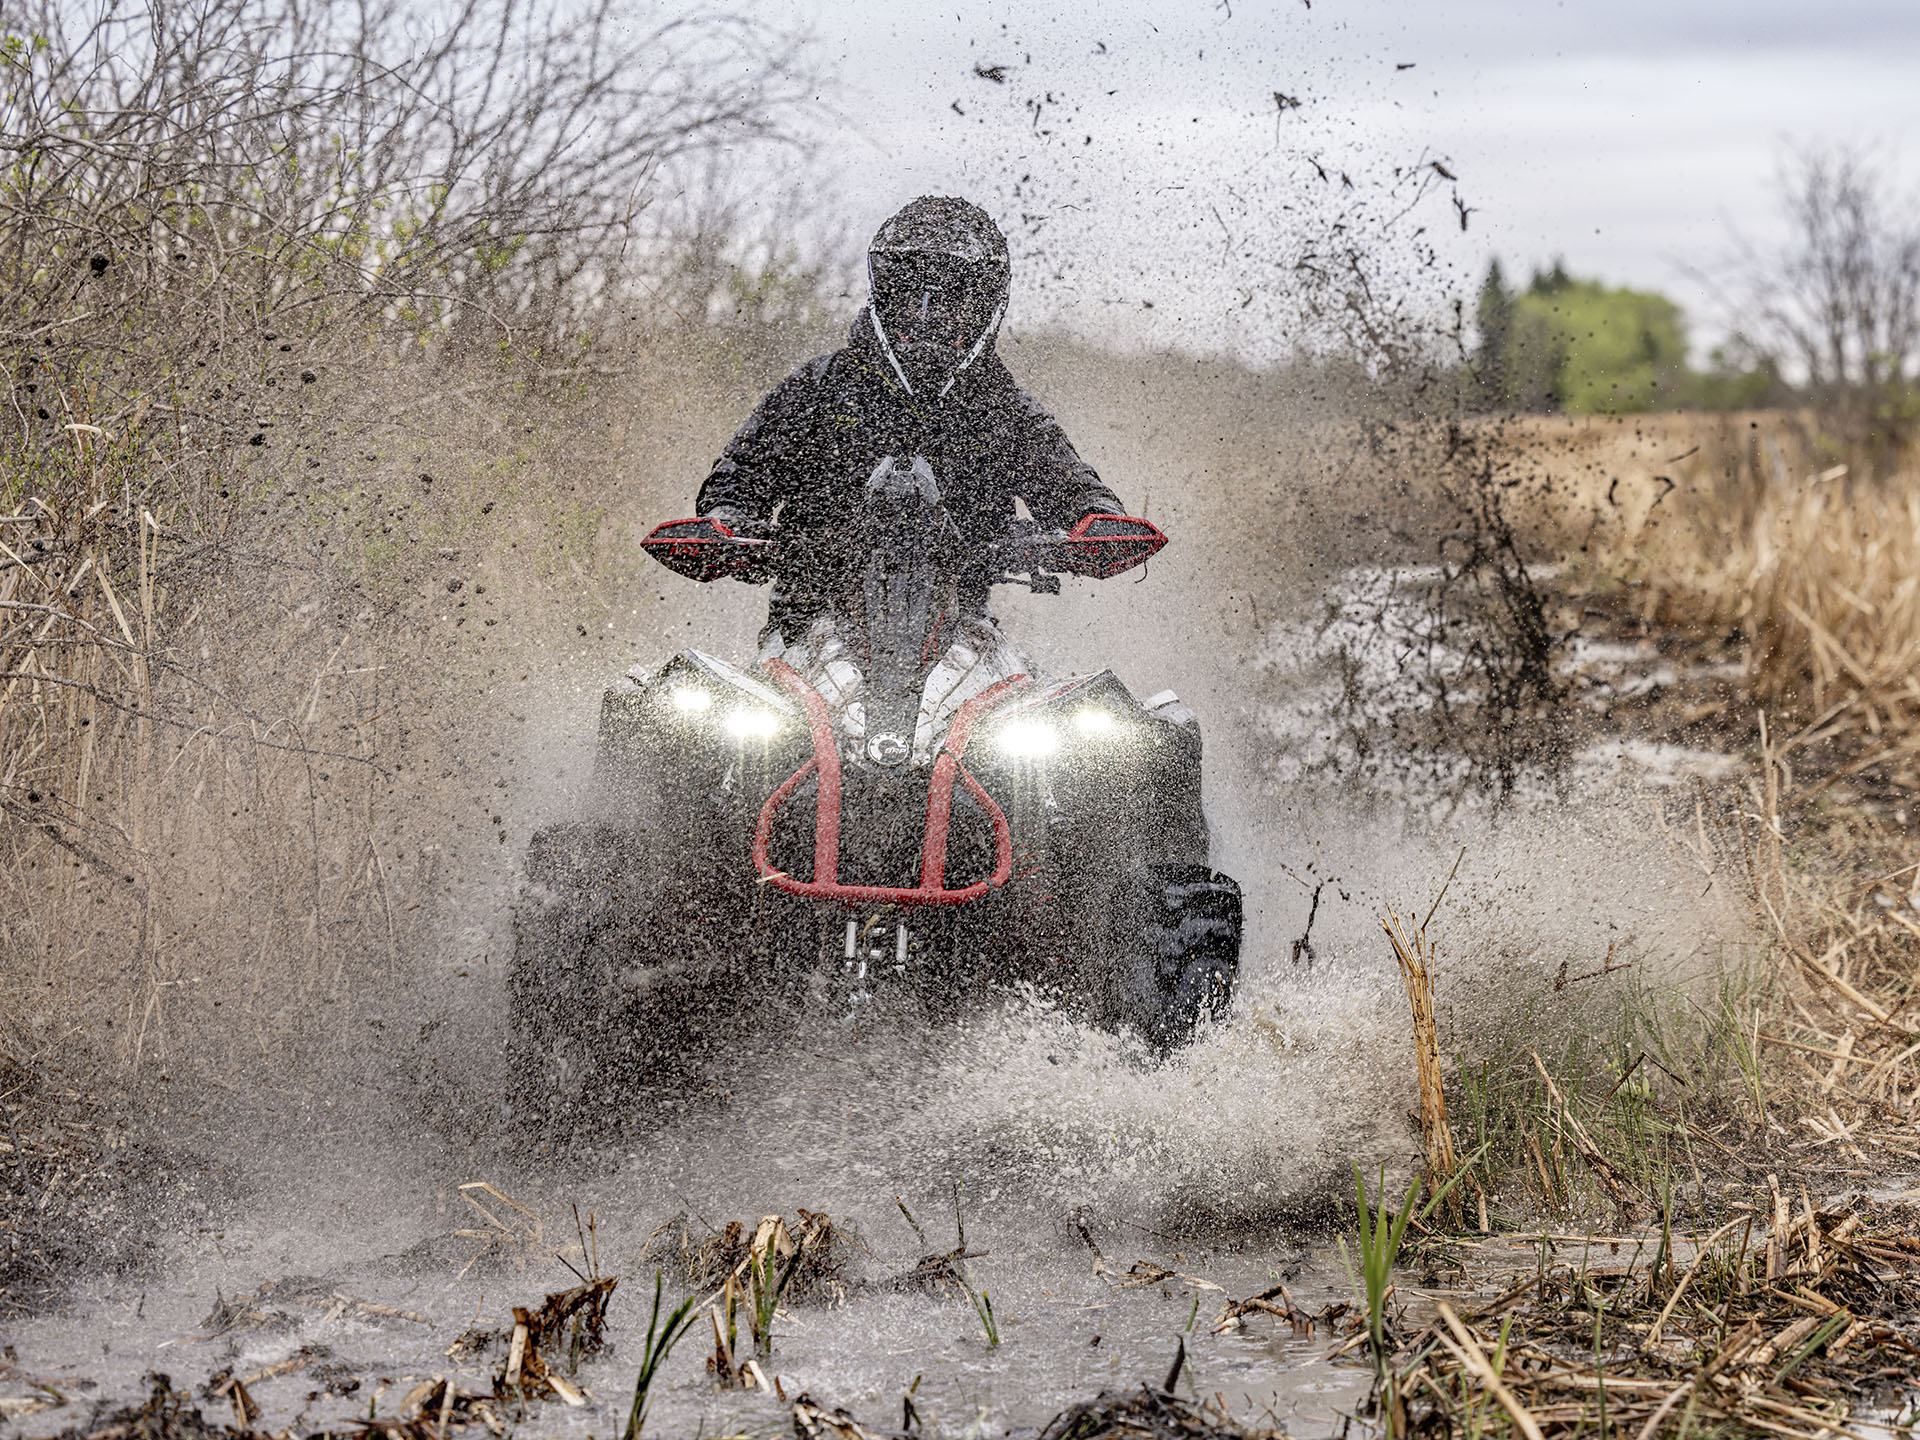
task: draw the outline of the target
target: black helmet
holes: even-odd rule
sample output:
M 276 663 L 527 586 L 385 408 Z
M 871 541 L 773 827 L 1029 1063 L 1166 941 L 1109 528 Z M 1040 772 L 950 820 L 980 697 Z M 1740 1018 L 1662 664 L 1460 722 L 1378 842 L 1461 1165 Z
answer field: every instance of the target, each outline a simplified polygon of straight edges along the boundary
M 958 198 L 923 196 L 909 203 L 881 226 L 869 248 L 870 311 L 877 339 L 907 392 L 939 399 L 992 344 L 1007 303 L 1011 265 L 1007 241 L 993 220 L 981 208 Z

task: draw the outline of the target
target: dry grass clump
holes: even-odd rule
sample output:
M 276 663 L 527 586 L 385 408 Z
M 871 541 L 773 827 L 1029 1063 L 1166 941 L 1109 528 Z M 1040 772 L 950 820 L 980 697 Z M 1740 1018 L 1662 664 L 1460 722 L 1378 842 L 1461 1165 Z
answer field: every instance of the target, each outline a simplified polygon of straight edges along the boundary
M 1580 604 L 1600 603 L 1650 629 L 1681 639 L 1739 635 L 1743 647 L 1742 704 L 1801 730 L 1801 741 L 1851 735 L 1884 758 L 1911 750 L 1920 735 L 1920 467 L 1911 465 L 1868 481 L 1826 462 L 1814 418 L 1789 412 L 1746 415 L 1677 415 L 1578 421 L 1536 417 L 1491 426 L 1483 439 L 1503 485 L 1512 486 L 1509 508 L 1535 557 L 1561 562 L 1551 588 L 1570 602 L 1561 623 L 1580 629 Z
M 844 1300 L 857 1279 L 853 1273 L 856 1257 L 867 1253 L 855 1234 L 823 1213 L 799 1208 L 791 1225 L 781 1216 L 766 1216 L 755 1226 L 734 1220 L 717 1229 L 700 1224 L 684 1213 L 656 1228 L 636 1263 L 668 1266 L 686 1287 L 697 1292 L 717 1292 L 730 1278 L 744 1294 L 752 1278 L 750 1271 L 759 1255 L 767 1256 L 782 1273 L 791 1263 L 794 1270 L 781 1291 L 782 1298 L 801 1303 L 831 1303 Z
M 1655 1437 L 1705 1432 L 1796 1437 L 1847 1435 L 1859 1409 L 1898 1409 L 1920 1345 L 1920 1236 L 1911 1206 L 1886 1210 L 1856 1201 L 1829 1207 L 1785 1195 L 1769 1175 L 1770 1189 L 1703 1238 L 1659 1244 L 1641 1263 L 1644 1244 L 1623 1264 L 1546 1258 L 1480 1313 L 1464 1319 L 1443 1299 L 1432 1324 L 1404 1344 L 1389 1366 L 1382 1400 L 1389 1435 L 1570 1437 L 1587 1434 Z
M 1825 482 L 1816 477 L 1769 497 L 1756 513 L 1748 547 L 1731 562 L 1726 592 L 1741 596 L 1733 617 L 1749 638 L 1748 688 L 1755 702 L 1780 715 L 1796 717 L 1808 736 L 1851 731 L 1879 757 L 1920 746 L 1920 470 L 1894 477 L 1882 487 L 1849 489 L 1839 475 Z
M 518 1305 L 511 1309 L 514 1322 L 504 1363 L 495 1383 L 496 1395 L 505 1398 L 510 1394 L 520 1398 L 549 1394 L 576 1408 L 585 1402 L 579 1389 L 569 1378 L 576 1373 L 580 1359 L 600 1352 L 605 1346 L 605 1312 L 619 1278 L 597 1276 L 590 1270 L 586 1283 L 547 1296 L 538 1311 Z
M 1764 1088 L 1756 1087 L 1754 1103 L 1767 1116 L 1791 1128 L 1802 1163 L 1861 1177 L 1920 1157 L 1920 944 L 1920 871 L 1900 837 L 1842 812 L 1826 825 L 1807 817 L 1793 846 L 1767 847 L 1773 863 L 1758 889 L 1780 963 L 1772 977 L 1771 1000 L 1764 1026 L 1756 1019 L 1755 1042 L 1771 1059 Z M 1789 791 L 1776 803 L 1785 806 L 1794 799 Z M 1771 794 L 1785 790 L 1776 778 Z M 1775 776 L 1785 768 L 1773 759 Z

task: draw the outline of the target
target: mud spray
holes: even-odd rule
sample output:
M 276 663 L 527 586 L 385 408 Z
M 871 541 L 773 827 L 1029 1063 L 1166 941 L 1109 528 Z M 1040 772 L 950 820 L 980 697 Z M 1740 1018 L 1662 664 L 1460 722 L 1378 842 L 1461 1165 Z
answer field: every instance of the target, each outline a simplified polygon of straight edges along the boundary
M 149 1368 L 196 1385 L 221 1371 L 248 1376 L 267 1430 L 388 1413 L 417 1380 L 446 1373 L 483 1392 L 496 1359 L 447 1354 L 456 1335 L 575 1282 L 567 1267 L 618 1275 L 610 1353 L 580 1367 L 589 1406 L 533 1405 L 522 1431 L 611 1436 L 623 1425 L 651 1288 L 660 1230 L 823 1210 L 860 1240 L 843 1305 L 789 1307 L 764 1367 L 787 1397 L 802 1391 L 883 1422 L 912 1402 L 935 1434 L 1002 1433 L 1102 1389 L 1161 1379 L 1184 1331 L 1196 1390 L 1270 1408 L 1302 1434 L 1335 1430 L 1366 1376 L 1320 1362 L 1328 1340 L 1208 1331 L 1221 1300 L 1285 1280 L 1308 1310 L 1351 1294 L 1328 1239 L 1359 1166 L 1403 1176 L 1418 1150 L 1405 1000 L 1378 922 L 1388 910 L 1435 914 L 1444 1041 L 1463 1059 L 1481 1053 L 1503 1026 L 1581 1027 L 1588 992 L 1554 988 L 1615 958 L 1645 982 L 1683 985 L 1742 944 L 1740 922 L 1603 770 L 1499 807 L 1357 781 L 1330 758 L 1324 612 L 1361 567 L 1415 558 L 1387 536 L 1408 492 L 1380 428 L 1420 416 L 1375 384 L 1392 357 L 1257 373 L 1230 362 L 1108 352 L 1012 333 L 1003 354 L 1120 494 L 1173 537 L 1144 576 L 999 603 L 1004 627 L 1054 674 L 1112 666 L 1137 695 L 1172 687 L 1201 718 L 1218 865 L 1242 880 L 1250 908 L 1241 992 L 1230 1017 L 1164 1065 L 1029 998 L 955 1019 L 898 1015 L 855 1039 L 837 1028 L 743 1037 L 675 1106 L 597 1133 L 507 1138 L 501 1052 L 509 909 L 527 836 L 579 802 L 600 690 L 631 663 L 654 667 L 684 645 L 745 657 L 762 612 L 761 593 L 643 570 L 633 539 L 687 509 L 701 475 L 755 395 L 807 342 L 690 361 L 672 346 L 636 340 L 632 362 L 545 412 L 487 402 L 479 416 L 434 397 L 397 426 L 348 396 L 349 432 L 326 458 L 379 504 L 327 522 L 369 572 L 400 564 L 388 601 L 312 631 L 297 595 L 275 614 L 321 653 L 341 637 L 303 712 L 310 724 L 350 684 L 381 682 L 339 726 L 385 726 L 399 770 L 339 873 L 370 875 L 355 957 L 302 991 L 304 1047 L 248 1030 L 208 992 L 156 991 L 174 1049 L 132 1051 L 143 1093 L 131 1113 L 188 1179 L 126 1202 L 146 1260 L 126 1273 L 82 1275 L 64 1307 L 10 1324 L 8 1361 L 70 1387 L 75 1402 L 136 1396 Z M 711 1337 L 696 1329 L 656 1387 L 652 1434 L 772 1433 L 788 1423 L 775 1393 L 715 1390 L 699 1363 Z M 194 834 L 208 927 L 279 900 L 220 811 L 198 832 Z M 886 1286 L 962 1223 L 1001 1330 L 995 1347 L 967 1303 Z M 310 927 L 255 931 L 217 983 L 245 989 L 332 924 L 316 905 Z M 289 826 L 328 824 L 318 799 L 290 810 Z M 194 1068 L 195 1034 L 229 1059 Z
M 964 1302 L 857 1285 L 841 1307 L 790 1306 L 765 1367 L 789 1396 L 804 1390 L 876 1418 L 898 1413 L 904 1393 L 940 1432 L 1035 1422 L 1091 1391 L 1159 1378 L 1199 1306 L 1190 1362 L 1199 1390 L 1267 1406 L 1300 1428 L 1332 1428 L 1364 1376 L 1318 1362 L 1327 1342 L 1206 1331 L 1221 1299 L 1285 1281 L 1310 1309 L 1348 1297 L 1348 1282 L 1326 1239 L 1358 1164 L 1402 1175 L 1418 1149 L 1405 1000 L 1377 922 L 1389 908 L 1424 913 L 1459 864 L 1435 921 L 1447 1041 L 1470 1056 L 1504 1017 L 1578 1025 L 1578 1013 L 1541 1014 L 1556 978 L 1629 957 L 1650 980 L 1708 973 L 1740 935 L 1636 807 L 1606 783 L 1500 809 L 1470 805 L 1435 824 L 1431 796 L 1369 792 L 1312 762 L 1322 660 L 1301 644 L 1354 541 L 1305 526 L 1343 477 L 1317 440 L 1326 417 L 1277 407 L 1271 385 L 1235 395 L 1226 369 L 1009 344 L 1008 360 L 1056 409 L 1088 458 L 1174 537 L 1143 579 L 1002 605 L 1004 625 L 1055 672 L 1113 665 L 1137 694 L 1175 687 L 1204 721 L 1207 795 L 1223 867 L 1243 878 L 1251 907 L 1241 995 L 1230 1018 L 1165 1065 L 1029 1000 L 947 1021 L 905 1014 L 855 1039 L 833 1025 L 776 1037 L 749 1035 L 663 1115 L 529 1144 L 503 1139 L 502 993 L 515 856 L 533 827 L 575 803 L 586 768 L 598 688 L 633 659 L 654 665 L 683 644 L 746 654 L 761 597 L 628 570 L 613 588 L 614 640 L 540 657 L 530 646 L 508 702 L 480 683 L 447 722 L 509 782 L 493 802 L 505 840 L 467 846 L 429 902 L 428 944 L 381 1014 L 345 999 L 363 1038 L 344 1062 L 247 1092 L 172 1097 L 166 1134 L 219 1177 L 216 1200 L 150 1217 L 157 1264 L 136 1278 L 84 1280 L 64 1312 L 13 1328 L 23 1367 L 133 1395 L 150 1367 L 196 1382 L 219 1370 L 254 1375 L 267 1426 L 320 1423 L 393 1403 L 418 1378 L 452 1372 L 484 1391 L 487 1364 L 444 1354 L 455 1334 L 568 1284 L 587 1263 L 574 1218 L 591 1216 L 601 1271 L 624 1277 L 612 1311 L 615 1335 L 637 1334 L 658 1256 L 648 1241 L 669 1221 L 702 1229 L 803 1207 L 828 1213 L 861 1241 L 853 1272 L 875 1283 L 909 1270 L 926 1248 L 900 1215 L 899 1196 L 942 1247 L 962 1220 L 1003 1336 L 994 1348 Z M 593 413 L 626 417 L 592 459 L 610 531 L 629 536 L 681 510 L 741 395 L 724 391 L 668 407 L 657 393 L 606 395 Z M 702 1328 L 664 1374 L 650 1425 L 663 1435 L 779 1426 L 785 1411 L 773 1394 L 716 1391 L 701 1370 Z M 535 1406 L 526 1429 L 607 1435 L 622 1421 L 636 1344 L 581 1367 L 591 1407 Z M 311 1301 L 268 1303 L 220 1334 L 205 1324 L 217 1301 L 310 1276 Z M 1116 1290 L 1095 1259 L 1120 1274 L 1139 1261 L 1147 1282 Z M 386 1318 L 337 1297 L 405 1309 L 423 1320 Z M 1160 396 L 1148 420 L 1135 399 L 1144 377 Z M 457 1187 L 484 1180 L 524 1209 Z

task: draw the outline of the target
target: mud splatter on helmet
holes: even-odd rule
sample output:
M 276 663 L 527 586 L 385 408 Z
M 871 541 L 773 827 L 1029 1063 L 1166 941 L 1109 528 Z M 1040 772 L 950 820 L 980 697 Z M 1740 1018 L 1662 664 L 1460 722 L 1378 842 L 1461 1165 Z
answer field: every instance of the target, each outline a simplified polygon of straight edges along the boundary
M 883 224 L 869 247 L 870 312 L 876 336 L 896 375 L 910 395 L 942 399 L 992 345 L 1007 304 L 1011 261 L 1005 237 L 991 218 L 977 206 L 958 198 L 925 196 L 912 201 Z

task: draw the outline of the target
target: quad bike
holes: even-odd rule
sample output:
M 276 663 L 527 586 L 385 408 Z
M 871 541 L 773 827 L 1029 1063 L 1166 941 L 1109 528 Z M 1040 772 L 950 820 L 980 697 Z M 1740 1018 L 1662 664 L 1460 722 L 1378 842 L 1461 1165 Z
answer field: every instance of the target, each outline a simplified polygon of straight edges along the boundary
M 1225 1010 L 1236 979 L 1242 918 L 1239 886 L 1210 868 L 1198 723 L 1170 691 L 1138 701 L 1109 669 L 1052 680 L 1038 675 L 985 614 L 980 547 L 963 543 L 924 458 L 884 460 L 867 482 L 862 510 L 845 532 L 811 544 L 739 535 L 712 518 L 663 523 L 642 543 L 648 554 L 684 577 L 806 583 L 827 597 L 801 637 L 770 636 L 750 669 L 686 649 L 653 675 L 635 667 L 603 695 L 592 796 L 586 812 L 535 834 L 514 919 L 510 1051 L 519 1085 L 550 1105 L 599 1097 L 612 1103 L 775 1007 L 822 1002 L 854 1018 L 884 990 L 919 996 L 935 1015 L 996 987 L 1031 984 L 1086 1021 L 1136 1033 L 1162 1054 L 1189 1041 L 1202 1018 Z M 991 548 L 983 580 L 1058 594 L 1060 571 L 1105 579 L 1144 562 L 1166 542 L 1156 526 L 1131 516 L 1089 515 L 1069 533 L 1041 534 L 1028 523 Z

